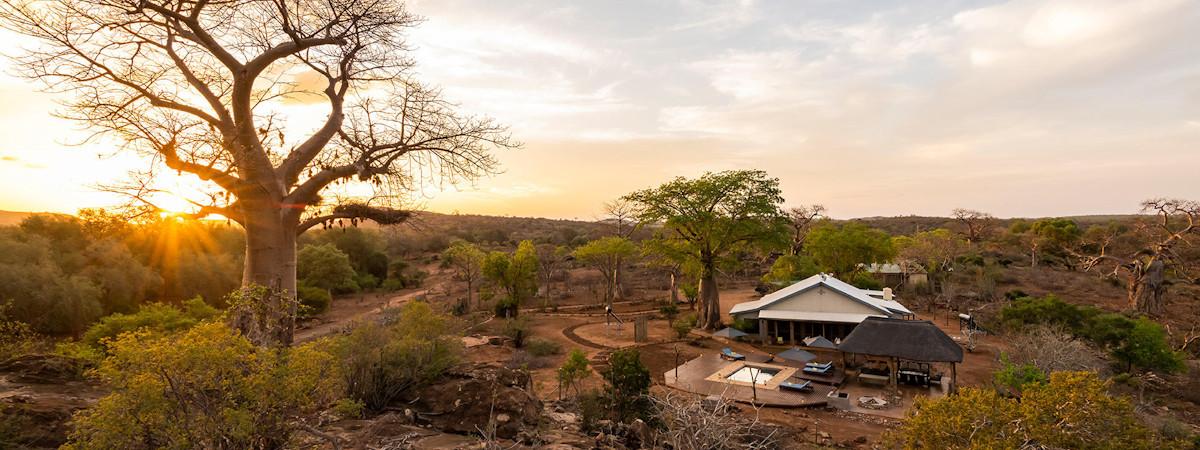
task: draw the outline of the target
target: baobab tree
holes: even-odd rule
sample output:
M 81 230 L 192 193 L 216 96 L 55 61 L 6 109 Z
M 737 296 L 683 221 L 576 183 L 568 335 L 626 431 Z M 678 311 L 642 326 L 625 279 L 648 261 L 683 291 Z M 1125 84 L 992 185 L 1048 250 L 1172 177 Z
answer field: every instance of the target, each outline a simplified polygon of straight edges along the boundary
M 766 172 L 755 170 L 736 170 L 705 174 L 695 180 L 679 177 L 660 186 L 628 194 L 625 199 L 637 203 L 640 212 L 639 218 L 642 223 L 660 225 L 664 228 L 656 238 L 668 241 L 659 247 L 671 249 L 687 259 L 685 264 L 694 265 L 698 271 L 700 304 L 698 327 L 714 330 L 722 326 L 717 279 L 719 267 L 737 265 L 736 256 L 740 251 L 753 248 L 768 249 L 786 247 L 788 239 L 787 220 L 778 206 L 783 202 L 777 178 L 769 177 Z
M 791 255 L 797 255 L 801 254 L 806 237 L 815 222 L 820 219 L 826 217 L 826 210 L 825 206 L 818 204 L 809 205 L 791 208 L 786 212 L 792 229 L 792 238 Z
M 995 222 L 995 217 L 987 213 L 975 210 L 957 208 L 952 211 L 953 218 L 964 226 L 964 234 L 971 245 L 980 242 L 985 236 L 991 226 Z
M 1191 283 L 1187 276 L 1189 269 L 1186 258 L 1180 256 L 1182 248 L 1193 245 L 1190 241 L 1200 234 L 1200 202 L 1174 199 L 1152 199 L 1142 203 L 1142 213 L 1151 216 L 1137 221 L 1130 233 L 1133 239 L 1122 242 L 1120 228 L 1112 227 L 1090 229 L 1084 249 L 1090 253 L 1076 253 L 1084 270 L 1099 271 L 1107 277 L 1124 279 L 1130 309 L 1155 316 L 1165 311 L 1164 297 L 1172 277 Z
M 606 220 L 613 223 L 616 237 L 628 240 L 632 239 L 632 235 L 641 227 L 637 219 L 638 212 L 636 204 L 621 198 L 603 204 Z M 619 256 L 616 261 L 614 298 L 618 300 L 624 298 L 624 265 L 623 256 Z
M 404 32 L 419 21 L 400 0 L 196 0 L 0 0 L 0 25 L 35 41 L 17 60 L 18 72 L 39 80 L 66 100 L 63 116 L 80 121 L 100 136 L 119 141 L 121 150 L 144 156 L 148 166 L 122 189 L 134 199 L 153 203 L 155 182 L 164 170 L 189 174 L 206 183 L 207 199 L 195 201 L 194 217 L 221 215 L 241 225 L 247 234 L 243 286 L 260 286 L 254 306 L 235 313 L 231 323 L 259 344 L 290 344 L 295 318 L 296 238 L 306 230 L 340 221 L 372 220 L 384 224 L 400 223 L 411 214 L 397 206 L 404 193 L 430 183 L 473 179 L 497 171 L 493 149 L 515 147 L 505 128 L 489 119 L 461 114 L 435 90 L 414 80 Z M 288 103 L 323 103 L 329 109 L 313 130 L 285 129 Z M 331 186 L 357 182 L 372 195 L 337 199 Z

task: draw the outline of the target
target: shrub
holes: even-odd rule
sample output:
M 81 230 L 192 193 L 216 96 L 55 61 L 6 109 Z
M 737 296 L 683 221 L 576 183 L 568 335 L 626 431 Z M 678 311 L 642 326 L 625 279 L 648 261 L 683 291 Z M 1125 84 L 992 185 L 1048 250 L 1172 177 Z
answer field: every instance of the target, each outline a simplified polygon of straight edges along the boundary
M 32 329 L 28 324 L 6 316 L 7 306 L 0 304 L 0 361 L 37 351 L 42 345 L 42 340 Z
M 686 338 L 697 322 L 697 316 L 693 313 L 688 315 L 684 316 L 677 319 L 671 323 L 671 327 L 676 334 L 677 338 L 682 339 Z
M 109 345 L 110 355 L 96 372 L 113 391 L 94 406 L 76 415 L 68 449 L 249 448 L 278 448 L 288 441 L 300 418 L 315 414 L 331 400 L 338 389 L 333 371 L 337 366 L 332 356 L 311 345 L 282 349 L 259 348 L 235 331 L 219 323 L 206 323 L 179 334 L 165 336 L 143 331 L 121 334 Z
M 361 402 L 353 399 L 343 398 L 334 403 L 333 412 L 337 417 L 345 419 L 358 419 L 364 417 L 365 405 Z
M 1007 355 L 1002 353 L 1001 358 L 1002 368 L 995 372 L 993 376 L 995 384 L 999 387 L 1005 388 L 1011 392 L 1018 394 L 1023 391 L 1025 385 L 1044 383 L 1047 379 L 1046 373 L 1036 366 L 1030 363 L 1019 364 L 1014 364 L 1009 360 Z
M 1134 326 L 1120 343 L 1111 349 L 1111 353 L 1115 360 L 1125 364 L 1127 369 L 1135 367 L 1171 373 L 1185 369 L 1184 358 L 1181 354 L 1172 350 L 1168 343 L 1166 334 L 1162 326 L 1146 318 L 1139 318 L 1134 321 Z
M 504 335 L 512 340 L 515 348 L 520 348 L 524 347 L 526 339 L 528 336 L 528 327 L 529 329 L 528 319 L 524 317 L 517 317 L 505 321 L 503 332 Z
M 303 317 L 310 317 L 327 311 L 332 301 L 332 297 L 328 290 L 309 286 L 299 285 L 297 290 L 299 302 L 301 306 L 299 314 Z
M 542 357 L 560 354 L 562 350 L 561 345 L 553 341 L 542 339 L 529 339 L 525 346 L 525 350 L 535 357 Z
M 749 333 L 750 331 L 754 330 L 756 326 L 755 322 L 747 319 L 739 318 L 735 318 L 730 325 L 731 327 L 740 331 Z
M 883 288 L 883 284 L 877 279 L 869 273 L 860 271 L 855 273 L 848 281 L 852 285 L 860 289 L 871 290 L 878 290 Z
M 560 396 L 562 391 L 573 388 L 579 396 L 578 383 L 591 374 L 589 363 L 585 353 L 579 349 L 573 349 L 557 372 L 557 379 L 559 383 Z
M 661 307 L 660 307 L 659 311 L 668 321 L 672 321 L 679 314 L 679 310 L 678 306 L 672 303 L 670 303 Z
M 605 394 L 597 390 L 591 390 L 578 396 L 580 416 L 581 430 L 586 433 L 590 434 L 596 432 L 599 421 L 609 416 L 610 411 L 608 405 L 608 400 Z
M 1164 443 L 1139 422 L 1132 406 L 1127 400 L 1107 395 L 1107 385 L 1093 372 L 1055 372 L 1045 384 L 1027 384 L 1020 400 L 1004 398 L 991 389 L 963 388 L 959 394 L 932 400 L 926 397 L 918 398 L 906 419 L 892 437 L 904 448 L 964 449 L 969 448 L 1020 448 L 1031 441 L 1048 448 L 1102 448 L 1147 449 L 1163 448 Z
M 631 348 L 615 350 L 609 357 L 609 368 L 602 372 L 602 376 L 609 384 L 607 392 L 608 400 L 616 419 L 625 422 L 638 418 L 649 418 L 649 403 L 646 397 L 651 382 L 648 369 L 642 364 L 638 350 Z
M 141 330 L 153 333 L 173 333 L 189 329 L 203 321 L 216 318 L 220 311 L 207 304 L 201 298 L 197 297 L 183 302 L 182 308 L 162 303 L 154 303 L 142 306 L 137 312 L 129 314 L 115 314 L 105 317 L 91 327 L 84 333 L 81 342 L 100 349 L 106 342 L 116 338 L 122 334 Z
M 360 402 L 370 411 L 381 411 L 408 390 L 432 381 L 460 361 L 463 348 L 456 324 L 450 317 L 434 313 L 427 303 L 413 301 L 402 306 L 395 319 L 384 324 L 369 322 L 359 325 L 348 334 L 333 340 L 330 345 L 340 361 L 347 398 Z

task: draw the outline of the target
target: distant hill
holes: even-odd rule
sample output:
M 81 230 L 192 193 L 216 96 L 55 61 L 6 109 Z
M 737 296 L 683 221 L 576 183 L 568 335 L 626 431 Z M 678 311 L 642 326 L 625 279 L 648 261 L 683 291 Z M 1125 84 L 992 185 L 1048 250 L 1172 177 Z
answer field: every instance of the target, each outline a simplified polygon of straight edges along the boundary
M 26 212 L 0 211 L 0 226 L 13 225 L 17 224 L 34 213 Z

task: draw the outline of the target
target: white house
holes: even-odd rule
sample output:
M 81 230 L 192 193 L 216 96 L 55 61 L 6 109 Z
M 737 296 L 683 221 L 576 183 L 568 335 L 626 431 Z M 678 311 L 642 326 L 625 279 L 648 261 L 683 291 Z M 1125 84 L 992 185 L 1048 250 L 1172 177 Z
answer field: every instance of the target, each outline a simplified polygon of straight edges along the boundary
M 822 336 L 830 340 L 845 338 L 857 325 L 869 317 L 902 318 L 911 318 L 913 313 L 893 298 L 891 290 L 873 291 L 860 289 L 826 274 L 818 274 L 767 295 L 758 300 L 736 304 L 729 312 L 734 319 L 746 320 L 757 325 L 758 335 L 769 342 L 794 344 L 809 336 Z

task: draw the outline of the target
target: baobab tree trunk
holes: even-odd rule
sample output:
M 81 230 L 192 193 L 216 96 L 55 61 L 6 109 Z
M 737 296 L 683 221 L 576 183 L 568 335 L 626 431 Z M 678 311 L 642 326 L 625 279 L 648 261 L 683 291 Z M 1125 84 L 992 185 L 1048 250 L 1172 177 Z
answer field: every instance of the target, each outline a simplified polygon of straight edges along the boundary
M 1157 315 L 1164 311 L 1163 298 L 1166 290 L 1165 277 L 1165 265 L 1161 259 L 1155 258 L 1144 264 L 1144 268 L 1138 268 L 1133 271 L 1135 275 L 1131 281 L 1130 304 L 1135 310 L 1146 314 Z
M 670 296 L 671 302 L 673 305 L 678 303 L 679 299 L 677 281 L 677 276 L 674 270 L 670 274 L 670 280 L 669 284 Z
M 721 325 L 721 321 L 718 286 L 715 277 L 715 268 L 711 263 L 705 265 L 700 278 L 699 286 L 700 308 L 698 326 L 703 329 L 710 330 L 717 330 Z
M 616 263 L 613 281 L 614 287 L 612 299 L 616 300 L 620 300 L 624 298 L 622 285 L 623 275 L 622 265 L 623 265 L 621 258 L 617 258 Z
M 269 205 L 250 207 L 256 202 L 246 201 L 243 223 L 246 237 L 246 248 L 240 305 L 230 305 L 229 318 L 231 325 L 256 344 L 270 346 L 286 346 L 292 344 L 297 308 L 296 244 L 298 229 L 298 222 L 293 212 Z

